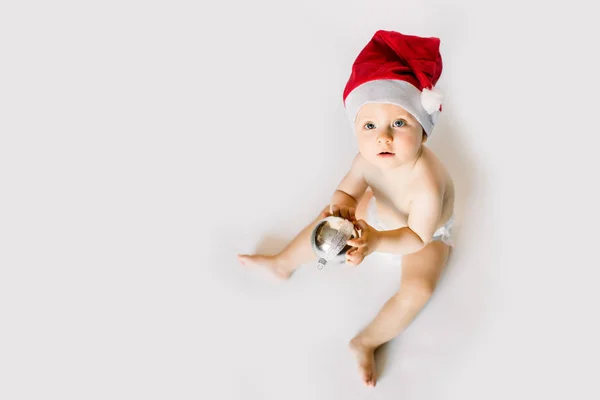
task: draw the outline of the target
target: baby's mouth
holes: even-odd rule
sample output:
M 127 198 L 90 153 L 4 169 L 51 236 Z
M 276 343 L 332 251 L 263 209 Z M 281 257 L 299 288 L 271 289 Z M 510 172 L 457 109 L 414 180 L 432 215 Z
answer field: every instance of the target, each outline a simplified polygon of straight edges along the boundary
M 383 157 L 388 156 L 392 156 L 395 154 L 391 152 L 380 152 L 378 155 Z

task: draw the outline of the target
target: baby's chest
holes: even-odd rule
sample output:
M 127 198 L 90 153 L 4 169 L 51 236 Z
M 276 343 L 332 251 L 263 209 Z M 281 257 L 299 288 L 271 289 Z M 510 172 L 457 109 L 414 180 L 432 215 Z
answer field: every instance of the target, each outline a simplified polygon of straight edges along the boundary
M 367 181 L 372 191 L 377 203 L 378 207 L 385 209 L 385 211 L 396 214 L 399 219 L 404 220 L 407 218 L 409 211 L 411 200 L 410 191 L 408 185 L 403 185 L 400 183 L 396 183 L 392 184 L 375 179 Z

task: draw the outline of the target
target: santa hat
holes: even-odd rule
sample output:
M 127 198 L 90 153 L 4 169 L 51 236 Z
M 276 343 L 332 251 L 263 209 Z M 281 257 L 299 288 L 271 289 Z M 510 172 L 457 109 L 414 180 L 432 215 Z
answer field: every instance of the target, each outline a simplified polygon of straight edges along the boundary
M 431 135 L 436 119 L 441 109 L 443 96 L 434 88 L 442 72 L 442 61 L 439 49 L 441 41 L 437 38 L 427 38 L 402 34 L 397 32 L 379 30 L 359 54 L 352 67 L 352 72 L 343 93 L 343 101 L 350 120 L 354 123 L 357 114 L 362 105 L 376 102 L 396 104 L 404 108 L 418 120 L 427 134 Z

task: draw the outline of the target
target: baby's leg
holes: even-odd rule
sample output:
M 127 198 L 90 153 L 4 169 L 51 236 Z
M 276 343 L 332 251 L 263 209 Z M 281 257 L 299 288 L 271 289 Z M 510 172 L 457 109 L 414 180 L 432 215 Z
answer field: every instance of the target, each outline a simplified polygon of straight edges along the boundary
M 243 254 L 238 256 L 239 261 L 244 265 L 253 266 L 257 266 L 266 268 L 276 276 L 281 279 L 286 279 L 300 266 L 317 259 L 313 251 L 310 241 L 312 231 L 318 222 L 330 214 L 330 206 L 328 205 L 322 210 L 320 214 L 295 237 L 280 253 L 273 255 L 256 254 L 252 255 Z M 356 207 L 355 216 L 358 220 L 364 218 L 369 200 L 373 196 L 369 188 L 362 197 Z
M 280 253 L 273 255 L 256 254 L 252 255 L 243 254 L 238 256 L 239 261 L 244 265 L 262 267 L 266 268 L 276 276 L 281 279 L 287 279 L 297 267 L 317 259 L 311 247 L 310 238 L 312 231 L 318 222 L 329 214 L 329 205 L 323 211 L 292 240 Z
M 368 386 L 374 386 L 376 381 L 376 375 L 374 359 L 374 352 L 376 348 L 392 339 L 405 330 L 423 308 L 432 295 L 442 271 L 447 263 L 450 247 L 441 241 L 433 241 L 422 250 L 416 253 L 404 256 L 402 262 L 402 277 L 399 291 L 387 301 L 379 313 L 369 325 L 350 342 L 350 347 L 356 355 L 363 379 Z
M 243 265 L 265 267 L 277 277 L 281 279 L 286 279 L 300 266 L 317 259 L 313 251 L 310 241 L 310 237 L 314 228 L 319 221 L 329 215 L 330 209 L 328 204 L 317 217 L 308 225 L 278 254 L 272 255 L 257 254 L 253 255 L 238 255 L 238 259 Z M 366 194 L 362 197 L 356 207 L 355 216 L 358 219 L 364 218 L 367 206 L 372 194 L 368 189 Z

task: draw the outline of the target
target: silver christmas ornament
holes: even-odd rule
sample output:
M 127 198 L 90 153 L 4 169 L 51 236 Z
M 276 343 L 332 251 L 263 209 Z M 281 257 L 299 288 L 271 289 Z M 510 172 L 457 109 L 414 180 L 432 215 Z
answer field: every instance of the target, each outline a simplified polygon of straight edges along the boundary
M 351 222 L 343 218 L 333 216 L 329 216 L 317 223 L 311 234 L 311 243 L 313 250 L 318 258 L 317 263 L 317 267 L 320 271 L 327 263 L 343 263 L 345 260 L 345 254 L 352 247 L 345 243 L 350 239 L 358 238 L 359 234 Z

